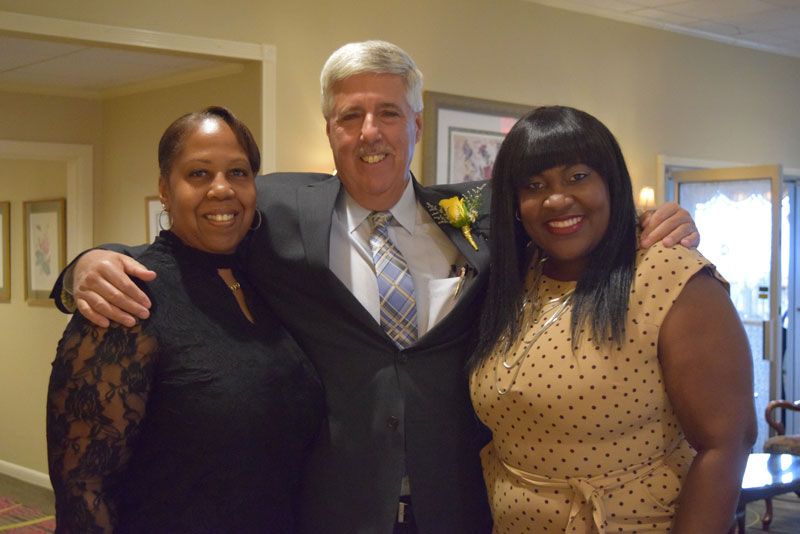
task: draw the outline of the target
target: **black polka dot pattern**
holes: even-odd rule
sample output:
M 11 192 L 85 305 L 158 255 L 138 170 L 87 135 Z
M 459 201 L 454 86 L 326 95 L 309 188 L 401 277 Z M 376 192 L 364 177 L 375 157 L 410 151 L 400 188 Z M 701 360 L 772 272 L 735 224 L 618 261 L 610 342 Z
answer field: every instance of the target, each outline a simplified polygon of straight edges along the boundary
M 624 343 L 620 348 L 591 338 L 585 331 L 576 344 L 570 337 L 570 310 L 565 313 L 531 345 L 531 333 L 548 318 L 546 314 L 533 324 L 528 334 L 506 353 L 490 356 L 470 377 L 472 402 L 479 417 L 493 432 L 493 440 L 482 452 L 482 461 L 497 533 L 566 532 L 571 510 L 581 510 L 570 526 L 577 532 L 597 532 L 591 505 L 583 506 L 585 498 L 567 484 L 603 480 L 602 500 L 606 511 L 604 532 L 668 532 L 683 479 L 694 455 L 685 439 L 665 391 L 657 350 L 659 327 L 686 282 L 704 267 L 721 279 L 710 263 L 697 252 L 679 246 L 669 250 L 658 244 L 637 254 L 637 268 L 629 304 Z M 540 303 L 561 296 L 573 288 L 575 282 L 564 282 L 542 277 L 537 291 Z M 519 358 L 527 345 L 531 347 L 517 369 L 508 369 L 502 364 Z M 505 395 L 498 394 L 498 386 L 505 388 L 514 383 Z M 642 476 L 627 476 L 631 473 L 648 472 Z

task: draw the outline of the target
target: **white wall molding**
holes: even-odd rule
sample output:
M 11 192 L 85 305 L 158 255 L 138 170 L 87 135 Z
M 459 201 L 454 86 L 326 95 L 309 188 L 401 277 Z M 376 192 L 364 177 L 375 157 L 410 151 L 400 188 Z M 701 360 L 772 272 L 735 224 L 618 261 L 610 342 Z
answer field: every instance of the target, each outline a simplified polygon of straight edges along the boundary
M 262 48 L 262 85 L 261 100 L 262 128 L 261 132 L 262 138 L 262 173 L 276 172 L 277 135 L 276 131 L 277 97 L 277 50 L 275 46 L 264 44 Z
M 12 463 L 0 460 L 0 473 L 24 482 L 40 487 L 52 490 L 52 486 L 48 474 L 37 471 Z
M 167 50 L 221 57 L 231 57 L 250 60 L 262 61 L 262 49 L 260 44 L 154 31 L 127 27 L 107 25 L 9 12 L 0 11 L 0 30 L 37 36 L 42 35 L 88 42 L 97 42 L 162 50 Z
M 66 198 L 67 202 L 66 220 L 67 224 L 67 260 L 69 261 L 81 251 L 93 246 L 93 146 L 87 145 L 0 140 L 0 158 L 57 161 L 66 162 L 67 170 Z

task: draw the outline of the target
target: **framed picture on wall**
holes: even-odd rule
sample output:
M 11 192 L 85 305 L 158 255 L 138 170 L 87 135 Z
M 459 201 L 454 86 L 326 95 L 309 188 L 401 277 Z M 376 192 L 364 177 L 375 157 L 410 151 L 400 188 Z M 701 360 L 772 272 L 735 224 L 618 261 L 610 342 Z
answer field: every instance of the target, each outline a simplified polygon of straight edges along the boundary
M 530 106 L 427 91 L 424 95 L 423 131 L 423 181 L 426 185 L 475 181 L 489 179 L 496 154 L 506 134 L 517 120 L 530 110 Z
M 158 235 L 161 229 L 169 229 L 170 223 L 168 215 L 162 216 L 163 209 L 159 196 L 146 196 L 145 201 L 146 233 L 147 243 L 152 243 Z M 161 228 L 159 225 L 159 218 L 161 218 Z
M 0 204 L 0 302 L 10 302 L 10 218 L 10 202 L 3 200 Z
M 66 253 L 66 239 L 65 198 L 23 202 L 24 255 L 25 273 L 25 299 L 31 305 L 53 305 L 48 296 L 60 272 L 65 267 Z

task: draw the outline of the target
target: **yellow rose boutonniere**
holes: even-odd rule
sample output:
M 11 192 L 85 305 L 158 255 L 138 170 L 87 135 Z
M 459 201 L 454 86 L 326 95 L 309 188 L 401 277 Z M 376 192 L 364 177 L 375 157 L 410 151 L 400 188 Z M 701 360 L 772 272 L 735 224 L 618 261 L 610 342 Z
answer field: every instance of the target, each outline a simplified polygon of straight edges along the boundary
M 473 237 L 471 230 L 471 225 L 476 221 L 481 201 L 481 191 L 486 184 L 467 192 L 462 198 L 456 196 L 440 200 L 437 206 L 428 205 L 432 208 L 432 213 L 437 222 L 442 223 L 447 223 L 456 228 L 460 229 L 463 235 L 473 249 L 478 250 L 478 247 Z

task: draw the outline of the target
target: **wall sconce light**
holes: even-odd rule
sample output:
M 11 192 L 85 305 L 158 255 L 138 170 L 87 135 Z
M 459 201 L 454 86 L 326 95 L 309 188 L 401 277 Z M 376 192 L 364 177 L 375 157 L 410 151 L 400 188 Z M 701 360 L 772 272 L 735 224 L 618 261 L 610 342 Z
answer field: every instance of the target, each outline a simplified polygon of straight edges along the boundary
M 655 193 L 653 188 L 648 186 L 640 189 L 638 199 L 638 208 L 643 211 L 654 208 L 655 206 Z

